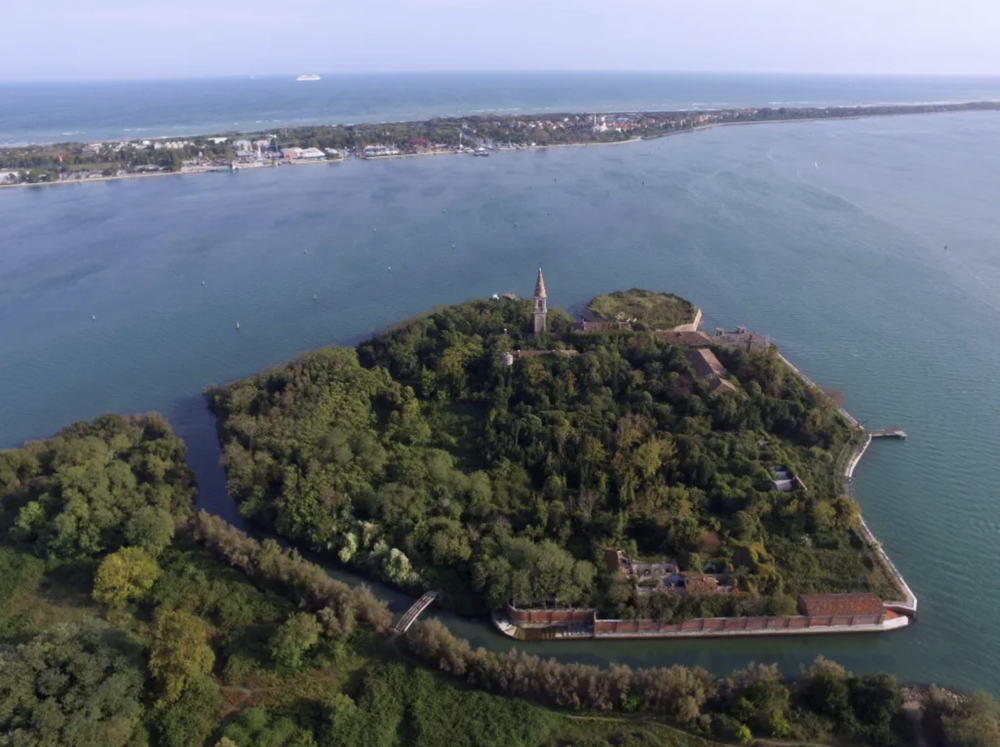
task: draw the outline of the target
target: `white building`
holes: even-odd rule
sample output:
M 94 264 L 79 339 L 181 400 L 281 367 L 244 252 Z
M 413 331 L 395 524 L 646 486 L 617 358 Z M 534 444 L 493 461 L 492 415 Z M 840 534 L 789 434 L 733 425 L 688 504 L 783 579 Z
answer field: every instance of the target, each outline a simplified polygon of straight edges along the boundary
M 158 150 L 162 149 L 169 150 L 180 150 L 186 147 L 194 145 L 191 141 L 153 141 L 153 149 Z
M 303 149 L 296 147 L 292 147 L 290 148 L 285 148 L 281 149 L 281 153 L 284 158 L 289 159 L 296 159 L 302 157 Z
M 364 148 L 363 154 L 365 158 L 400 155 L 400 151 L 397 149 L 389 146 L 381 145 L 369 145 Z
M 325 154 L 319 148 L 308 148 L 300 151 L 299 156 L 300 159 L 321 159 L 325 158 Z

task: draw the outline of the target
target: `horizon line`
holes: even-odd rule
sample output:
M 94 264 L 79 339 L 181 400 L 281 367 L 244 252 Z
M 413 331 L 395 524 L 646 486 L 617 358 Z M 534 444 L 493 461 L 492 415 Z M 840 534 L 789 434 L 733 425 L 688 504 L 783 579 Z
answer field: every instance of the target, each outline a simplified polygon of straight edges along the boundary
M 442 70 L 438 69 L 414 70 L 357 71 L 314 73 L 325 77 L 338 78 L 371 76 L 466 75 L 541 75 L 561 74 L 566 75 L 711 75 L 741 77 L 756 77 L 777 76 L 803 78 L 811 77 L 878 78 L 953 78 L 1000 79 L 1000 72 L 883 72 L 877 71 L 855 72 L 821 71 L 813 72 L 790 71 L 692 70 L 647 69 L 596 69 L 539 69 L 535 70 L 495 69 Z M 216 75 L 210 74 L 188 74 L 141 77 L 112 77 L 0 79 L 0 85 L 79 83 L 120 83 L 193 81 L 293 77 L 304 73 L 298 72 L 247 72 Z

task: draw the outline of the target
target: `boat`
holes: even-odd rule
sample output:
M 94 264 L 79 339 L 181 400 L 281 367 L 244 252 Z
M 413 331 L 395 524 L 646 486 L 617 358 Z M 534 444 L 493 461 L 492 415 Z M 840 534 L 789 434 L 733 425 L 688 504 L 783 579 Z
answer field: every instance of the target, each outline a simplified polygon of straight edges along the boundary
M 487 157 L 489 156 L 489 152 L 483 147 L 479 147 L 474 152 L 474 156 Z
M 322 79 L 319 75 L 311 74 L 305 74 L 297 77 L 296 81 L 300 82 L 309 81 L 318 81 Z

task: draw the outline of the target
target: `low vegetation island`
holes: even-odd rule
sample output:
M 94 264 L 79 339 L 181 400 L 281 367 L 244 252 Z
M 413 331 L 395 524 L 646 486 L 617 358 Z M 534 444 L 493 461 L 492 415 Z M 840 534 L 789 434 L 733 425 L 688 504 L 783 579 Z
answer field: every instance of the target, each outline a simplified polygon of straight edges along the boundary
M 638 289 L 632 289 L 597 296 L 586 306 L 586 310 L 596 318 L 607 322 L 624 321 L 632 323 L 637 330 L 670 330 L 687 326 L 696 329 L 701 317 L 701 310 L 688 301 L 673 294 L 655 292 Z

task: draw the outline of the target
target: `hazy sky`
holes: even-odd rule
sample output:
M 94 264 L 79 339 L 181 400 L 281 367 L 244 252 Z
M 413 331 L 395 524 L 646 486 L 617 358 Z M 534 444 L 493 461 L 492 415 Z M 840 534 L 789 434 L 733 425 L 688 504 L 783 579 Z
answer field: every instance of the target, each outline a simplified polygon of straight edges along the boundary
M 616 70 L 877 73 L 1000 74 L 1000 0 L 367 0 L 299 0 L 292 2 L 237 0 L 4 0 L 0 17 L 6 30 L 0 48 L 0 80 L 174 77 L 277 73 L 457 70 Z

